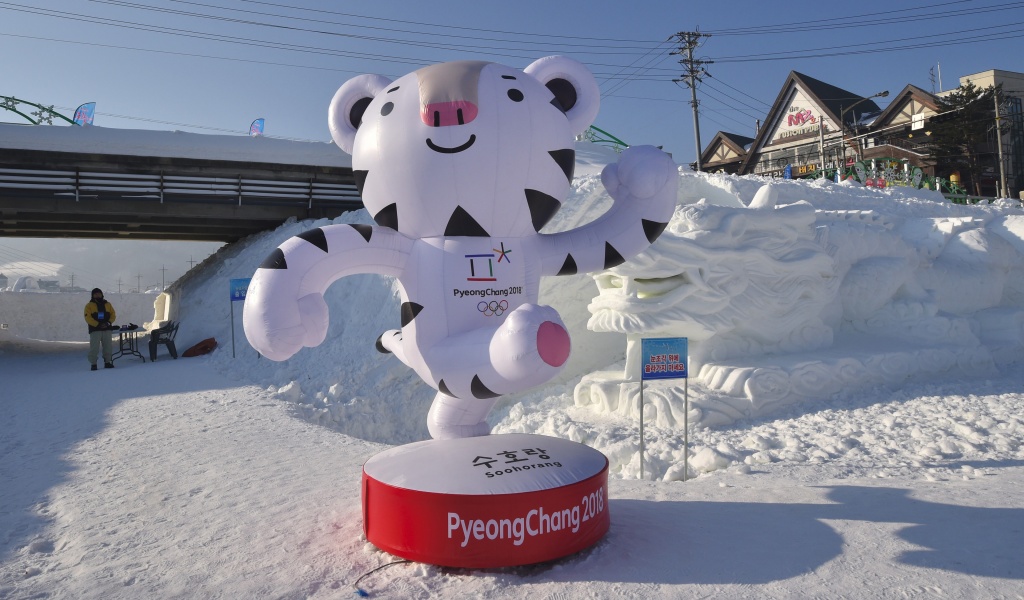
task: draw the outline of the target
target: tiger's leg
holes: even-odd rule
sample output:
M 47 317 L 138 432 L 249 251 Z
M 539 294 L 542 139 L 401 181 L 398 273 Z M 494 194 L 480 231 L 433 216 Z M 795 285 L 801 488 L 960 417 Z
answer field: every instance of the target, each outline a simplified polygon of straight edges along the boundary
M 479 328 L 442 339 L 424 348 L 409 347 L 416 342 L 406 334 L 404 341 L 406 356 L 425 380 L 433 383 L 436 389 L 457 398 L 488 398 L 522 391 L 547 382 L 561 370 L 568 357 L 570 346 L 569 336 L 557 312 L 551 307 L 526 304 L 514 309 L 501 324 L 494 328 Z
M 434 437 L 457 437 L 486 434 L 490 428 L 484 420 L 499 396 L 519 392 L 544 383 L 561 371 L 569 355 L 570 345 L 568 334 L 556 311 L 550 307 L 526 304 L 517 308 L 495 329 L 482 328 L 444 339 L 428 349 L 424 354 L 427 370 L 439 391 L 428 417 L 428 427 Z
M 427 419 L 428 431 L 433 439 L 448 439 L 489 435 L 491 428 L 486 420 L 486 416 L 497 401 L 497 397 L 490 399 L 461 399 L 452 397 L 442 392 L 438 392 L 429 410 Z

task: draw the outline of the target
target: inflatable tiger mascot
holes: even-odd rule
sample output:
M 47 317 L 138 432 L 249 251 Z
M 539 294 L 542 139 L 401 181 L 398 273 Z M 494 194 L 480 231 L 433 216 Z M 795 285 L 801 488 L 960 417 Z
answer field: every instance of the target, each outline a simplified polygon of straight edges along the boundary
M 328 108 L 332 139 L 352 157 L 353 172 L 364 203 L 377 225 L 331 225 L 310 230 L 281 244 L 260 266 L 251 281 L 245 302 L 244 328 L 251 345 L 271 360 L 285 360 L 305 346 L 315 347 L 326 339 L 329 312 L 322 295 L 332 282 L 347 275 L 370 272 L 397 278 L 401 288 L 401 328 L 383 333 L 377 341 L 378 351 L 392 353 L 438 392 L 428 414 L 428 431 L 437 439 L 486 435 L 491 430 L 485 418 L 499 396 L 519 392 L 546 382 L 559 373 L 570 355 L 570 336 L 555 309 L 537 303 L 540 277 L 591 272 L 616 266 L 647 248 L 661 234 L 674 212 L 679 171 L 668 155 L 651 146 L 630 147 L 602 172 L 602 182 L 615 203 L 596 221 L 566 232 L 539 233 L 568 196 L 575 163 L 574 139 L 592 124 L 600 103 L 595 77 L 580 63 L 562 56 L 541 58 L 521 71 L 492 62 L 460 61 L 428 66 L 393 81 L 379 75 L 360 75 L 341 86 Z

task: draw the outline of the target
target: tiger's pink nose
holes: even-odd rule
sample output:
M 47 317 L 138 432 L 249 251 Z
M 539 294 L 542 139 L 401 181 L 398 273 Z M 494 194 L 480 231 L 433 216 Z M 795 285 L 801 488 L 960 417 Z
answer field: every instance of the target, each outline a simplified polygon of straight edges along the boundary
M 442 127 L 467 124 L 473 121 L 479 112 L 476 105 L 467 101 L 451 101 L 427 104 L 421 112 L 421 118 L 426 125 L 434 127 Z

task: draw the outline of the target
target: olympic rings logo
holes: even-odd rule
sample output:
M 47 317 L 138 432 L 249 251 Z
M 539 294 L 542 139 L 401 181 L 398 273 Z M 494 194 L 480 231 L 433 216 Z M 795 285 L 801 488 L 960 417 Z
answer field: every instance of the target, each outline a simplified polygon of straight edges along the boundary
M 505 299 L 500 301 L 492 301 L 488 302 L 484 301 L 479 302 L 477 306 L 478 311 L 482 313 L 486 316 L 501 316 L 508 308 L 508 303 Z

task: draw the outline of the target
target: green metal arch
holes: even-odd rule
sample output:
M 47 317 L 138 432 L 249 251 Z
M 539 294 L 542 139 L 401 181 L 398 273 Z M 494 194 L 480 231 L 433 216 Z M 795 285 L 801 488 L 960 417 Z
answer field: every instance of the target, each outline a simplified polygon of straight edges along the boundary
M 630 145 L 606 131 L 595 126 L 590 126 L 583 136 L 588 141 L 601 144 L 611 144 L 618 152 Z
M 0 96 L 0 108 L 16 113 L 31 123 L 38 125 L 44 122 L 51 126 L 55 117 L 62 119 L 73 125 L 78 125 L 73 120 L 55 111 L 52 105 L 48 107 L 39 104 L 9 96 Z M 37 108 L 37 110 L 31 113 L 32 117 L 18 109 L 21 104 Z M 32 119 L 33 115 L 37 119 Z

